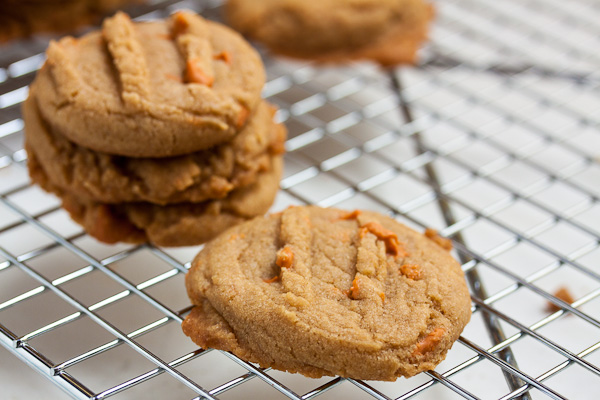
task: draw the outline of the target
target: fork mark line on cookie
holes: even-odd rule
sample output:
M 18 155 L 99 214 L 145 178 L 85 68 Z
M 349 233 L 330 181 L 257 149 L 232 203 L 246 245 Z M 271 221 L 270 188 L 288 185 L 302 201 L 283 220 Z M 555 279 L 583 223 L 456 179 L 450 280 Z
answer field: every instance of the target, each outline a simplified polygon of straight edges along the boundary
M 184 80 L 187 83 L 193 83 L 202 84 L 212 88 L 215 77 L 214 69 L 212 64 L 214 58 L 212 45 L 210 41 L 210 32 L 206 21 L 188 13 L 178 12 L 171 17 L 172 23 L 172 34 L 177 46 L 185 61 L 186 69 L 185 67 Z
M 150 94 L 149 71 L 142 47 L 137 35 L 133 24 L 129 16 L 125 13 L 119 12 L 113 18 L 109 18 L 104 21 L 102 29 L 102 34 L 107 46 L 118 74 L 122 90 L 122 99 L 125 104 L 135 108 L 139 108 L 143 106 L 143 101 L 148 99 Z

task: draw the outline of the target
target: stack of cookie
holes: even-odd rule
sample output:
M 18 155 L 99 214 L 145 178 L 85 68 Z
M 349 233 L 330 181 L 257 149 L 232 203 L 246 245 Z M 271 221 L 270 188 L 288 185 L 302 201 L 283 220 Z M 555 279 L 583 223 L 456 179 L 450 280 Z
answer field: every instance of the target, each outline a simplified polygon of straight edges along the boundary
M 62 198 L 64 208 L 94 237 L 108 243 L 120 241 L 135 243 L 148 241 L 165 246 L 192 245 L 206 241 L 230 226 L 266 212 L 272 203 L 279 186 L 285 128 L 273 122 L 274 108 L 259 98 L 265 79 L 264 68 L 259 56 L 238 34 L 219 24 L 207 21 L 192 13 L 178 12 L 165 21 L 133 23 L 127 15 L 120 13 L 105 21 L 101 30 L 76 39 L 70 37 L 51 43 L 47 51 L 47 61 L 30 87 L 30 95 L 23 107 L 30 174 L 33 181 Z
M 342 62 L 355 59 L 366 59 L 375 61 L 385 66 L 417 62 L 417 50 L 427 38 L 430 23 L 434 13 L 433 6 L 426 0 L 322 0 L 316 1 L 294 0 L 228 0 L 226 4 L 226 16 L 231 26 L 246 35 L 263 43 L 273 52 L 291 57 L 328 62 Z

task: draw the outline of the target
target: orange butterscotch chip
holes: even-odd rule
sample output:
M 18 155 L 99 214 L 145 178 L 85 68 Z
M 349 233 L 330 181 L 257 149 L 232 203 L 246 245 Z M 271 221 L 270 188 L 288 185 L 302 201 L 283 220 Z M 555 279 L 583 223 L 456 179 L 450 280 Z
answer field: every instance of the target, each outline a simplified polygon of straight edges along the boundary
M 379 223 L 375 222 L 369 222 L 363 226 L 360 233 L 360 237 L 364 237 L 367 232 L 374 234 L 377 238 L 384 241 L 386 248 L 386 252 L 394 256 L 395 258 L 400 257 L 407 257 L 408 255 L 402 244 L 399 240 L 396 233 L 383 227 Z
M 428 238 L 433 241 L 441 247 L 446 250 L 449 251 L 453 249 L 453 245 L 451 240 L 440 236 L 437 230 L 431 228 L 427 228 L 424 233 L 424 235 Z
M 353 299 L 357 299 L 358 298 L 359 288 L 358 278 L 356 276 L 352 282 L 352 285 L 349 290 L 345 292 L 349 297 Z
M 278 251 L 276 261 L 276 265 L 281 267 L 280 274 L 273 277 L 269 279 L 263 279 L 263 281 L 267 283 L 271 283 L 275 282 L 281 278 L 281 271 L 284 268 L 289 268 L 292 266 L 294 255 L 290 248 L 286 246 Z
M 385 293 L 381 292 L 380 291 L 379 295 L 382 300 L 382 302 L 385 302 Z
M 294 259 L 294 255 L 292 251 L 289 247 L 286 246 L 280 250 L 279 250 L 277 254 L 276 265 L 280 267 L 281 268 L 290 268 L 292 265 Z
M 425 337 L 417 343 L 415 350 L 413 352 L 413 356 L 420 355 L 432 350 L 437 346 L 442 339 L 446 331 L 442 328 L 436 328 Z
M 277 275 L 269 279 L 264 279 L 262 280 L 266 283 L 270 283 L 268 284 L 275 282 L 279 280 L 281 278 Z
M 421 277 L 421 273 L 420 268 L 418 265 L 414 264 L 403 264 L 400 268 L 400 273 L 410 279 L 415 280 L 419 280 Z
M 214 55 L 213 54 L 213 59 L 222 61 L 229 65 L 233 64 L 232 63 L 232 56 L 230 52 L 227 51 L 223 51 L 219 53 Z
M 172 16 L 173 20 L 173 24 L 172 33 L 174 37 L 176 37 L 182 34 L 186 33 L 189 27 L 189 22 L 185 14 L 180 12 L 177 13 Z
M 205 85 L 211 88 L 214 82 L 214 77 L 207 75 L 202 68 L 201 64 L 201 60 L 197 59 L 191 59 L 186 62 L 185 81 L 188 83 L 196 83 Z
M 361 212 L 360 210 L 354 210 L 354 211 L 347 213 L 344 215 L 340 217 L 340 219 L 345 220 L 357 219 Z
M 245 125 L 248 118 L 250 114 L 250 110 L 246 107 L 242 105 L 241 110 L 236 121 L 236 126 L 239 130 L 240 129 Z

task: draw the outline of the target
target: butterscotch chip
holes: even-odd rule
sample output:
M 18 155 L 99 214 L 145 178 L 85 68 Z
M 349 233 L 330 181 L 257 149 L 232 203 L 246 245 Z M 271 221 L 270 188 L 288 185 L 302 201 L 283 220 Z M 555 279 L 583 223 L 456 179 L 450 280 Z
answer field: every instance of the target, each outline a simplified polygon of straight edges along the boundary
M 42 119 L 36 104 L 36 91 L 32 90 L 22 109 L 25 125 L 25 139 L 27 148 L 35 151 L 36 159 L 54 185 L 84 200 L 108 203 L 133 202 L 148 202 L 158 204 L 204 201 L 223 198 L 237 188 L 254 183 L 259 173 L 267 171 L 270 165 L 270 157 L 280 153 L 285 137 L 285 127 L 273 122 L 274 107 L 262 102 L 245 128 L 230 141 L 211 149 L 173 157 L 157 159 L 116 156 L 87 149 L 72 142 L 50 128 Z
M 212 57 L 216 60 L 220 60 L 228 64 L 229 65 L 231 65 L 232 61 L 232 57 L 231 53 L 227 52 L 228 51 L 223 51 L 223 52 L 216 54 Z
M 430 332 L 422 339 L 418 342 L 413 354 L 416 355 L 420 355 L 430 351 L 436 347 L 443 338 L 445 334 L 444 328 L 436 328 Z
M 195 306 L 182 325 L 185 334 L 201 347 L 212 347 L 232 352 L 243 359 L 260 365 L 314 377 L 337 375 L 359 379 L 394 380 L 399 376 L 411 376 L 434 367 L 441 361 L 470 318 L 470 297 L 460 265 L 447 252 L 422 235 L 388 217 L 372 212 L 355 213 L 356 218 L 343 219 L 349 212 L 310 206 L 290 208 L 280 213 L 258 218 L 235 227 L 208 243 L 195 259 L 186 277 L 188 295 Z M 408 255 L 396 257 L 388 252 L 385 237 L 368 232 L 361 235 L 362 227 L 376 225 L 383 231 L 391 231 L 404 245 Z M 398 272 L 403 265 L 419 265 L 419 279 L 410 279 Z M 293 255 L 293 262 L 286 261 Z
M 148 22 L 134 22 L 126 15 L 120 12 L 104 21 L 101 31 L 92 32 L 78 39 L 64 38 L 57 42 L 51 42 L 46 53 L 47 61 L 39 72 L 32 86 L 36 94 L 40 114 L 51 130 L 82 146 L 95 151 L 130 157 L 170 157 L 202 150 L 230 140 L 237 134 L 261 102 L 260 93 L 265 81 L 264 69 L 259 56 L 240 35 L 223 25 L 205 20 L 196 14 L 180 12 L 167 19 Z M 219 60 L 222 54 L 229 54 L 229 63 Z M 181 79 L 164 79 L 168 76 Z
M 414 264 L 403 264 L 400 268 L 400 273 L 408 278 L 413 280 L 417 280 L 421 278 L 421 274 L 419 266 Z
M 370 232 L 385 243 L 387 253 L 392 255 L 395 257 L 405 257 L 409 255 L 404 248 L 403 244 L 399 240 L 397 234 L 390 230 L 383 228 L 379 223 L 375 222 L 370 222 L 362 226 L 361 235 L 365 235 Z
M 424 235 L 428 238 L 433 241 L 441 247 L 448 251 L 452 250 L 453 249 L 453 245 L 451 240 L 440 236 L 437 230 L 431 228 L 427 228 L 424 233 Z
M 353 211 L 346 214 L 341 217 L 341 219 L 349 220 L 353 219 L 357 219 L 361 212 L 360 210 L 353 210 Z
M 359 289 L 359 284 L 358 277 L 354 277 L 356 278 L 352 281 L 352 284 L 350 288 L 347 293 L 348 293 L 349 297 L 353 299 L 358 299 L 359 293 L 360 287 Z
M 372 59 L 384 65 L 415 62 L 417 50 L 422 42 L 426 39 L 429 23 L 433 15 L 433 7 L 424 0 L 324 0 L 316 1 L 294 0 L 227 0 L 226 9 L 227 19 L 233 27 L 248 36 L 262 42 L 273 51 L 287 56 L 325 61 L 341 61 L 349 59 Z
M 283 247 L 277 254 L 276 265 L 280 267 L 281 268 L 291 268 L 294 258 L 294 254 L 290 247 Z
M 121 242 L 136 243 L 150 242 L 162 246 L 187 246 L 200 244 L 209 240 L 230 227 L 267 212 L 277 193 L 283 164 L 281 156 L 272 156 L 268 171 L 259 173 L 256 180 L 253 184 L 234 190 L 225 199 L 193 203 L 187 202 L 161 206 L 145 202 L 109 204 L 83 199 L 54 185 L 38 161 L 35 150 L 27 148 L 29 172 L 33 182 L 37 183 L 43 188 L 58 195 L 61 199 L 64 207 L 75 221 L 82 225 L 89 234 L 102 242 L 111 243 Z
M 275 282 L 281 278 L 277 275 L 273 277 L 268 279 L 264 279 L 262 280 L 266 283 L 271 283 Z
M 179 36 L 187 33 L 190 25 L 190 19 L 182 12 L 178 12 L 173 15 L 172 19 L 171 34 L 170 38 L 175 38 Z
M 200 64 L 199 59 L 191 59 L 186 62 L 185 81 L 187 83 L 197 83 L 212 87 L 214 82 L 214 76 L 208 75 L 204 70 Z

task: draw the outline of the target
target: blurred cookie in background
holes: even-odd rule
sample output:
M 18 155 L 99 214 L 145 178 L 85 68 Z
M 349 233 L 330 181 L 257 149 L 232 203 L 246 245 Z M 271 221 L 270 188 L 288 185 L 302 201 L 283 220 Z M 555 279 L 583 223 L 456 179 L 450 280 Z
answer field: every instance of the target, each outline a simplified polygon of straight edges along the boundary
M 0 44 L 15 39 L 27 37 L 37 33 L 64 33 L 69 32 L 81 26 L 97 22 L 103 16 L 128 5 L 141 3 L 145 0 L 1 0 L 0 5 Z
M 321 0 L 316 2 L 299 0 L 229 0 L 226 5 L 226 17 L 231 26 L 250 38 L 260 41 L 275 53 L 291 57 L 329 62 L 341 62 L 353 59 L 371 59 L 385 66 L 416 62 L 418 49 L 427 38 L 429 24 L 434 14 L 432 5 L 423 0 Z

